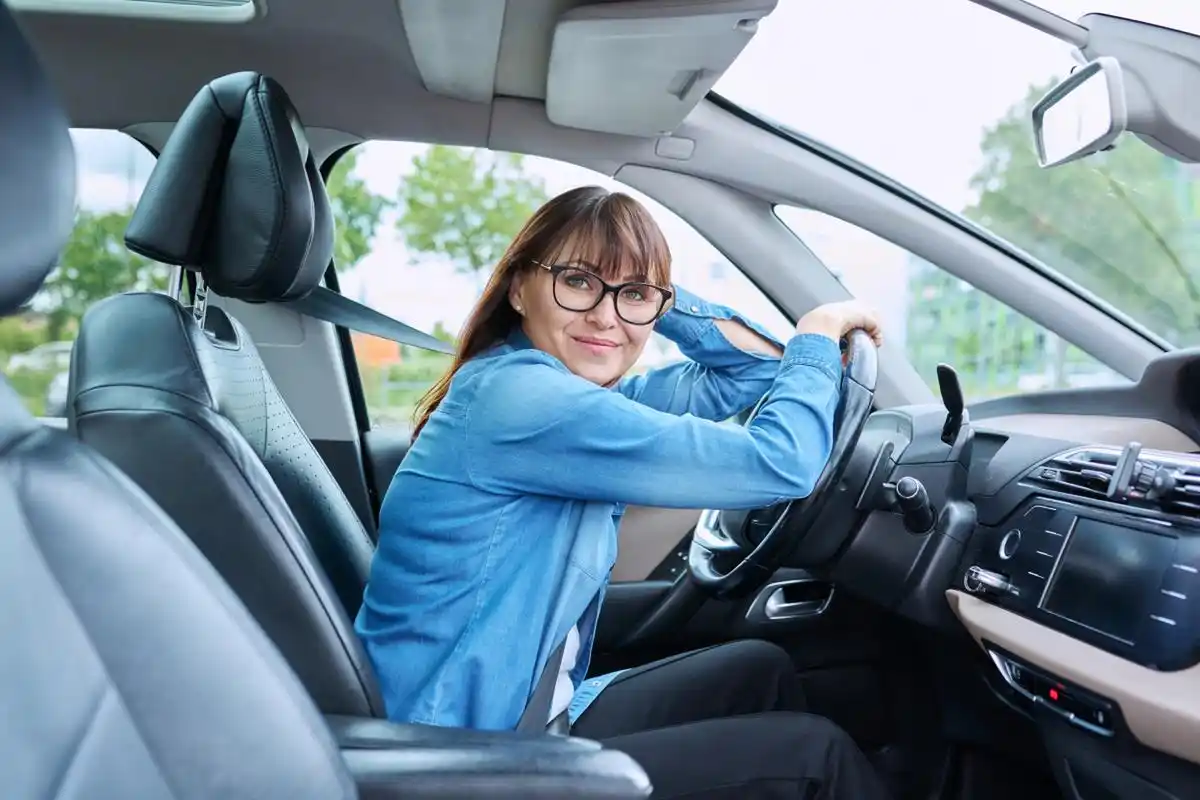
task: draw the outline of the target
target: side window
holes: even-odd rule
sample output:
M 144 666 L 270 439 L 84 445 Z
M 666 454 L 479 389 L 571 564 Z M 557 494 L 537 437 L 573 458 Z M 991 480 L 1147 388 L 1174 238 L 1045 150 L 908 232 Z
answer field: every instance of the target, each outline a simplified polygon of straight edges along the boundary
M 48 417 L 64 417 L 71 348 L 83 313 L 96 301 L 127 290 L 166 289 L 170 269 L 129 252 L 124 245 L 124 233 L 134 207 L 154 165 L 154 157 L 139 143 L 119 130 L 75 129 L 71 134 L 76 149 L 78 203 L 74 231 L 47 283 L 19 314 L 0 320 L 0 358 L 6 377 L 33 414 Z
M 1008 306 L 924 260 L 866 230 L 817 211 L 780 206 L 776 215 L 826 264 L 851 294 L 873 305 L 881 315 L 887 337 L 902 344 L 917 372 L 936 390 L 936 367 L 939 362 L 952 364 L 958 372 L 968 401 L 979 401 L 1012 394 L 1059 388 L 1078 388 L 1125 383 L 1129 380 Z
M 453 342 L 498 259 L 525 220 L 547 198 L 582 184 L 597 184 L 631 194 L 648 207 L 663 230 L 673 253 L 673 279 L 690 291 L 738 309 L 786 341 L 793 327 L 775 305 L 737 268 L 677 215 L 616 181 L 583 168 L 548 159 L 475 149 L 393 142 L 366 142 L 341 158 L 327 181 L 338 220 L 338 270 L 342 292 L 377 309 Z M 352 337 L 372 426 L 409 425 L 418 399 L 450 364 L 447 356 L 403 348 L 367 335 Z M 655 334 L 635 368 L 648 369 L 682 359 L 676 346 Z

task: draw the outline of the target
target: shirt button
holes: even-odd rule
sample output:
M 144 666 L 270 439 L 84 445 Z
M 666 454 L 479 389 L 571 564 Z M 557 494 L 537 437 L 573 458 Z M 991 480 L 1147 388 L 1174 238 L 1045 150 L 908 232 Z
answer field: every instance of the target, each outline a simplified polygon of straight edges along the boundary
M 699 313 L 700 309 L 697 305 L 691 305 L 690 310 L 694 313 Z

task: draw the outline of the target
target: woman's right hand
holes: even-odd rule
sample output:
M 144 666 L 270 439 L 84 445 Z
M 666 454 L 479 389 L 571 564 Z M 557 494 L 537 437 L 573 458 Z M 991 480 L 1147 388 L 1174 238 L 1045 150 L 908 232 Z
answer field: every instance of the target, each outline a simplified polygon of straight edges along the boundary
M 856 329 L 861 329 L 870 335 L 877 347 L 883 343 L 882 333 L 877 313 L 871 308 L 857 300 L 849 300 L 821 305 L 805 314 L 797 323 L 796 330 L 798 334 L 816 334 L 825 336 L 839 343 L 847 334 Z

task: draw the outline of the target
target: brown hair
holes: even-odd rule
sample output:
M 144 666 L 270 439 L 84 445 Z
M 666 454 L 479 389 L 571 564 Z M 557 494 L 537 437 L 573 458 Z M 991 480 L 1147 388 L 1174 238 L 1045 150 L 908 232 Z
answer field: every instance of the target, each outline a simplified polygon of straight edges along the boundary
M 597 186 L 584 186 L 564 192 L 543 204 L 522 227 L 497 264 L 481 296 L 462 329 L 455 357 L 449 369 L 420 400 L 414 415 L 414 440 L 446 395 L 454 376 L 464 363 L 504 340 L 522 320 L 509 303 L 508 294 L 515 276 L 536 269 L 535 261 L 553 265 L 572 241 L 575 256 L 589 255 L 588 262 L 605 280 L 618 280 L 623 272 L 633 271 L 635 278 L 666 286 L 670 284 L 671 255 L 664 236 L 646 208 L 632 197 Z

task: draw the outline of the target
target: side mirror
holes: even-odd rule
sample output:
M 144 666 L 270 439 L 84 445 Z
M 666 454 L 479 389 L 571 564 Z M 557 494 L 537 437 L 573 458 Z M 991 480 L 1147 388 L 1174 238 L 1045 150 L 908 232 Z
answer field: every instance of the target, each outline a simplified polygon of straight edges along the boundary
M 1111 57 L 1099 57 L 1076 70 L 1045 95 L 1032 109 L 1034 137 L 1040 165 L 1044 168 L 1063 164 L 1109 148 L 1126 129 L 1128 120 L 1122 71 L 1118 61 Z

